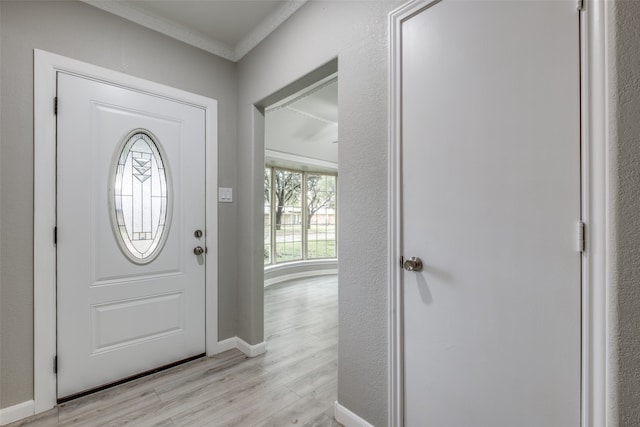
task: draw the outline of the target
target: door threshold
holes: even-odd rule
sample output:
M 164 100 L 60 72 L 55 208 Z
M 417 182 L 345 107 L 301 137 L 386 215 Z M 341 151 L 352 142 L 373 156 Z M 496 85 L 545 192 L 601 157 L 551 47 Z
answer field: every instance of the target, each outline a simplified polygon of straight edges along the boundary
M 61 404 L 107 389 L 147 376 L 184 364 L 203 357 L 207 354 L 202 353 L 191 357 L 177 361 L 146 371 L 122 379 L 77 393 L 57 399 L 57 404 Z

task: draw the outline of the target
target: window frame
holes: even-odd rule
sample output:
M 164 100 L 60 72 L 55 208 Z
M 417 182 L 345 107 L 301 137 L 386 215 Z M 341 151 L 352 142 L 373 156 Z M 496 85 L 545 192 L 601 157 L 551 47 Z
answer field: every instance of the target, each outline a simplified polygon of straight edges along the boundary
M 264 168 L 266 175 L 266 170 L 270 169 L 270 187 L 269 192 L 270 214 L 270 250 L 269 255 L 270 259 L 270 263 L 264 263 L 264 267 L 280 265 L 304 261 L 316 261 L 338 259 L 338 253 L 338 172 L 332 172 L 313 170 L 305 170 L 288 167 L 284 167 L 266 164 Z M 277 170 L 301 174 L 301 225 L 302 229 L 301 238 L 301 257 L 297 259 L 282 261 L 277 261 L 276 253 L 276 207 L 277 203 L 275 199 L 275 171 Z M 335 256 L 331 257 L 319 257 L 309 258 L 308 253 L 308 231 L 307 224 L 308 220 L 307 209 L 308 198 L 307 189 L 307 178 L 309 175 L 316 176 L 330 176 L 335 178 L 335 203 L 334 214 Z M 264 206 L 266 200 L 263 200 L 263 212 Z M 262 242 L 264 247 L 266 242 Z

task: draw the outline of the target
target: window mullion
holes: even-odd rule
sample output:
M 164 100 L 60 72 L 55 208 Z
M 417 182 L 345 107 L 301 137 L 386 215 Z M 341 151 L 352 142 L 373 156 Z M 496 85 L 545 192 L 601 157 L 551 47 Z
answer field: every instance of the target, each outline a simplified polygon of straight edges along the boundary
M 302 235 L 302 259 L 305 260 L 307 259 L 307 235 L 308 231 L 307 222 L 308 218 L 307 217 L 307 173 L 302 171 L 302 226 L 303 230 Z
M 275 255 L 276 233 L 276 222 L 275 215 L 276 211 L 275 182 L 275 168 L 271 166 L 270 181 L 270 207 L 271 211 L 270 220 L 270 251 L 271 263 L 272 265 L 276 263 Z
M 335 193 L 334 198 L 335 196 L 334 209 L 334 227 L 335 255 L 336 259 L 338 256 L 338 228 L 339 230 L 338 224 L 339 220 L 338 215 L 338 177 L 336 174 L 334 178 L 335 180 L 334 189 Z

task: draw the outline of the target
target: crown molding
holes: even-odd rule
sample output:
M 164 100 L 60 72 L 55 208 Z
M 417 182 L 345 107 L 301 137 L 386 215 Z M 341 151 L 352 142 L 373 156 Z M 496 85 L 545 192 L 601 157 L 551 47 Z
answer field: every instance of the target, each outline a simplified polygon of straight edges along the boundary
M 129 2 L 113 0 L 81 0 L 84 2 L 93 6 L 141 25 L 193 46 L 197 47 L 213 54 L 235 62 L 235 58 L 234 49 L 226 44 L 212 38 L 207 35 L 143 9 Z
M 236 45 L 234 51 L 236 59 L 235 61 L 239 61 L 243 57 L 270 34 L 302 6 L 308 1 L 306 0 L 286 0 L 284 4 L 269 15 L 263 20 L 246 36 Z
M 238 61 L 272 32 L 304 4 L 308 0 L 289 0 L 269 15 L 234 47 L 228 45 L 203 33 L 144 9 L 128 1 L 108 0 L 80 0 L 85 3 L 123 18 L 213 54 L 234 62 Z

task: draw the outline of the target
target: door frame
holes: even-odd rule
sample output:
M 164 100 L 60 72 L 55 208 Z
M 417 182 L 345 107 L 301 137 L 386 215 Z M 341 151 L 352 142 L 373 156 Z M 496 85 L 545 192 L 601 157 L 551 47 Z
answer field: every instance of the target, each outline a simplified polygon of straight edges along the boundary
M 57 341 L 56 276 L 56 247 L 54 243 L 54 229 L 56 222 L 56 118 L 54 111 L 54 101 L 57 91 L 56 76 L 59 71 L 161 97 L 200 108 L 205 111 L 205 193 L 206 207 L 205 228 L 208 241 L 208 252 L 206 256 L 205 285 L 205 347 L 207 356 L 229 349 L 219 345 L 217 309 L 218 304 L 217 279 L 218 274 L 217 175 L 217 104 L 216 100 L 48 52 L 34 49 L 34 219 L 33 251 L 34 263 L 34 412 L 39 413 L 54 407 L 57 401 L 57 377 L 53 370 Z
M 586 247 L 581 260 L 581 427 L 605 427 L 607 404 L 606 396 L 607 384 L 607 304 L 606 281 L 608 269 L 606 260 L 607 240 L 607 179 L 608 173 L 606 103 L 608 92 L 606 80 L 607 46 L 605 1 L 585 1 L 579 14 L 580 48 L 581 140 L 581 216 L 587 231 Z M 388 307 L 389 369 L 388 380 L 388 426 L 399 427 L 404 426 L 403 339 L 402 271 L 399 263 L 402 245 L 401 206 L 402 201 L 401 126 L 401 72 L 402 22 L 443 0 L 414 0 L 389 13 L 389 88 L 388 237 L 389 252 L 388 277 Z

